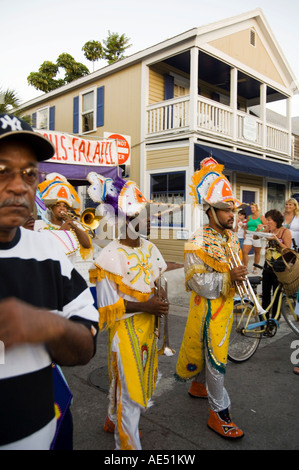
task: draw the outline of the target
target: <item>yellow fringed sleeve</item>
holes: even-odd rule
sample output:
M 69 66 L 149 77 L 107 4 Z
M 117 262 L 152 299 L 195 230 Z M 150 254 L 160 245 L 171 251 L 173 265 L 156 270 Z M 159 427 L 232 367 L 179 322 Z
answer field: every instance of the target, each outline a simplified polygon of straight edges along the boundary
M 94 268 L 96 269 L 89 269 L 89 280 L 92 284 L 96 284 L 97 281 L 101 282 L 100 281 L 107 277 L 107 279 L 114 281 L 117 285 L 119 289 L 122 293 L 130 296 L 135 298 L 138 302 L 143 302 L 147 301 L 150 295 L 154 293 L 154 289 L 149 293 L 143 293 L 132 288 L 125 284 L 122 280 L 122 276 L 120 275 L 114 274 L 103 269 L 99 267 Z
M 105 324 L 105 328 L 109 328 L 115 321 L 121 319 L 126 310 L 124 300 L 120 297 L 116 303 L 112 305 L 107 306 L 98 308 L 99 314 L 99 328 L 102 330 Z

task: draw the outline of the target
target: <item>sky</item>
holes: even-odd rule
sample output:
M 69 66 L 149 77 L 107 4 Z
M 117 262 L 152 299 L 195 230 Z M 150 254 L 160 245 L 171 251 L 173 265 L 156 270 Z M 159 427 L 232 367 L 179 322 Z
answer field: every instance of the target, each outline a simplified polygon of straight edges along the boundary
M 196 27 L 202 26 L 256 9 L 261 8 L 273 34 L 298 83 L 299 77 L 299 62 L 297 52 L 299 36 L 298 20 L 299 16 L 299 2 L 295 0 L 258 0 L 254 3 L 242 0 L 210 0 L 206 2 L 198 0 L 40 0 L 0 0 L 0 17 L 2 44 L 0 51 L 0 90 L 10 89 L 15 91 L 21 102 L 25 102 L 43 94 L 27 83 L 27 75 L 38 70 L 41 64 L 46 60 L 54 62 L 61 53 L 66 52 L 72 55 L 76 61 L 83 63 L 92 72 L 92 63 L 85 58 L 81 47 L 88 41 L 93 40 L 102 41 L 107 38 L 109 30 L 129 38 L 132 45 L 127 51 L 126 55 L 130 55 Z M 292 99 L 292 116 L 299 116 L 299 94 Z M 97 61 L 95 65 L 95 70 L 107 64 L 107 61 Z M 285 106 L 273 108 L 285 115 Z

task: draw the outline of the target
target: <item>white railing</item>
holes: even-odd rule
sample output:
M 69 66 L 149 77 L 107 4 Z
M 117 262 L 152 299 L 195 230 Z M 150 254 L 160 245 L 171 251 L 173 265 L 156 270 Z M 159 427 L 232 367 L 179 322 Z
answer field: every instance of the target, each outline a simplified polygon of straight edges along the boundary
M 283 153 L 287 153 L 288 151 L 288 139 L 289 137 L 287 129 L 283 129 L 274 125 L 266 123 L 268 124 L 266 125 L 267 131 L 267 148 L 273 149 Z
M 232 108 L 204 97 L 198 95 L 197 100 L 197 117 L 196 115 L 197 130 L 215 136 L 253 146 L 259 149 L 275 151 L 288 156 L 288 147 L 289 135 L 287 129 L 266 123 L 265 136 L 263 141 L 263 124 L 260 118 L 254 118 L 251 138 L 246 138 L 246 134 L 244 131 L 244 118 L 248 118 L 248 114 L 238 110 L 234 122 L 234 114 Z M 190 95 L 185 95 L 184 97 L 176 98 L 151 105 L 147 107 L 147 136 L 160 135 L 180 130 L 181 131 L 190 129 Z M 236 131 L 234 133 L 234 127 L 236 127 Z
M 173 99 L 168 100 L 164 102 L 149 106 L 147 111 L 148 119 L 148 134 L 164 133 L 168 131 L 172 131 L 177 129 L 188 128 L 189 126 L 189 108 L 190 100 L 189 96 Z
M 227 136 L 232 136 L 232 110 L 227 106 L 217 103 L 214 101 L 206 99 L 202 99 L 202 97 L 198 97 L 197 104 L 197 125 L 199 129 L 205 129 L 205 130 L 223 134 Z

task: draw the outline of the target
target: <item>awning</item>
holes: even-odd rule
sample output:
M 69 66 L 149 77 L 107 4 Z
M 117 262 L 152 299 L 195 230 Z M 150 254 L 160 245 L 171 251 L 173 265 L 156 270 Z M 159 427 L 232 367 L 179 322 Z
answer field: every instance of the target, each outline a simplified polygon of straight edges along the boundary
M 200 162 L 205 158 L 211 155 L 221 164 L 225 165 L 225 169 L 256 175 L 292 182 L 299 182 L 299 170 L 297 170 L 290 165 L 270 161 L 256 157 L 252 157 L 244 154 L 198 144 L 195 144 L 194 163 L 195 170 L 200 168 Z
M 115 166 L 107 166 L 81 165 L 69 164 L 50 162 L 40 162 L 39 165 L 40 180 L 43 181 L 45 178 L 46 174 L 54 172 L 59 173 L 66 177 L 73 185 L 77 181 L 85 184 L 89 184 L 86 179 L 89 172 L 95 172 L 107 178 L 117 179 L 116 178 L 120 171 L 119 167 Z

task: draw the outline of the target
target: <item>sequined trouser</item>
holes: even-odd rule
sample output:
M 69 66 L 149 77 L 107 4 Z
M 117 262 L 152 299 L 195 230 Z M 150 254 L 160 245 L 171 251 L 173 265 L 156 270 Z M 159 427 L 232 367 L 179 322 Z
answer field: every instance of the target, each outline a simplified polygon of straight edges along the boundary
M 221 295 L 218 299 L 212 300 L 206 299 L 193 292 L 191 294 L 189 313 L 182 343 L 179 354 L 176 371 L 177 376 L 184 380 L 193 379 L 206 385 L 210 408 L 217 412 L 230 407 L 230 400 L 227 392 L 224 386 L 224 377 L 226 368 L 229 340 L 233 317 L 233 298 L 224 299 Z

